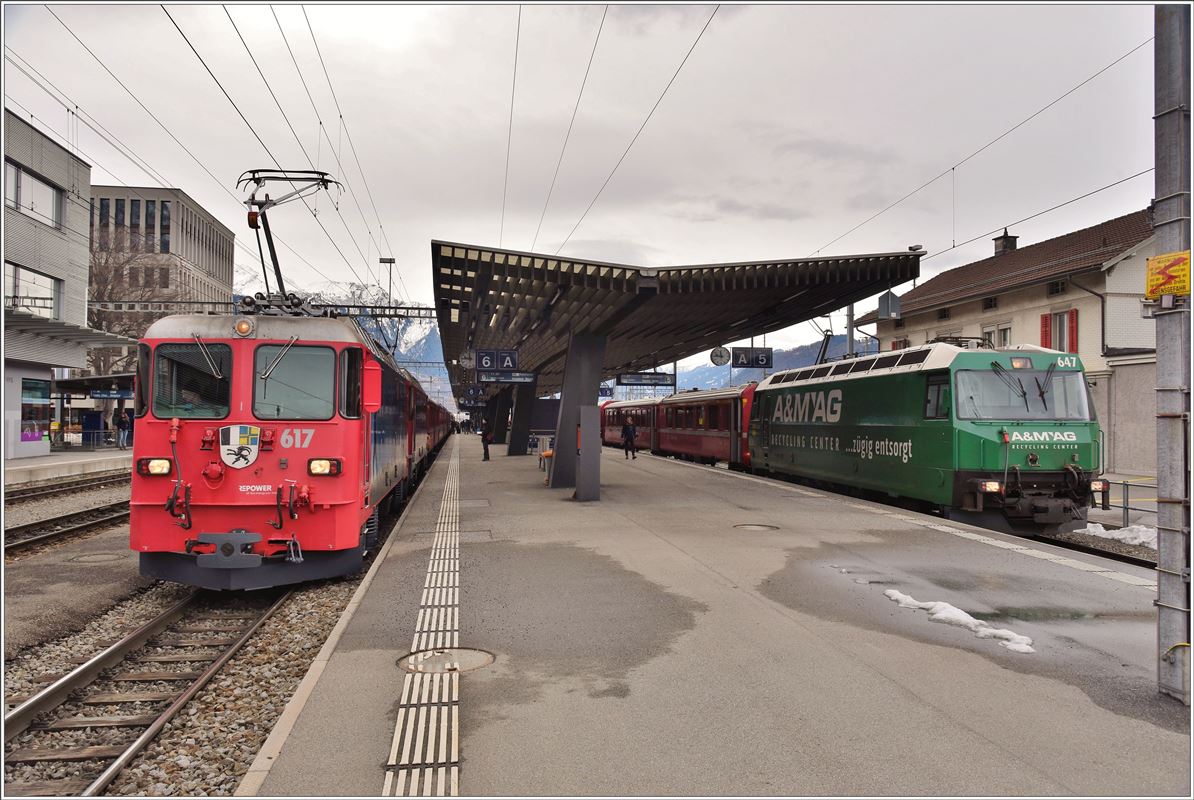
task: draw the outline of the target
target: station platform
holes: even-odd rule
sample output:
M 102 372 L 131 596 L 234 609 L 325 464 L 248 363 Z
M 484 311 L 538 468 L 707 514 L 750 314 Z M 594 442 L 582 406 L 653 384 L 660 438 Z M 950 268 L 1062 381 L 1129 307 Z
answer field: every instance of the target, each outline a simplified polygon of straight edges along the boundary
M 4 486 L 10 488 L 70 477 L 120 470 L 130 470 L 132 463 L 132 450 L 104 449 L 103 450 L 53 453 L 49 455 L 7 460 L 4 465 Z
M 535 457 L 482 457 L 477 436 L 456 435 L 447 444 L 236 793 L 243 796 L 514 795 L 1190 796 L 1189 709 L 1156 691 L 1155 575 L 1149 571 L 927 516 L 780 482 L 643 455 L 632 461 L 608 447 L 602 457 L 602 501 L 577 504 L 568 490 L 547 489 Z M 412 651 L 454 646 L 492 653 L 493 662 L 461 650 L 415 662 L 421 674 L 398 665 Z M 438 658 L 459 667 L 434 673 Z

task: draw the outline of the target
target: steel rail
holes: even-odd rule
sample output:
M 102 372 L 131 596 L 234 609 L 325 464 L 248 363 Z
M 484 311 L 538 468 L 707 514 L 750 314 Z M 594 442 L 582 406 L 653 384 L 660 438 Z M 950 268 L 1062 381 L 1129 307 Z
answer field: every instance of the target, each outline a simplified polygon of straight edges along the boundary
M 1042 534 L 1025 535 L 1024 538 L 1033 539 L 1065 549 L 1106 558 L 1150 569 L 1157 569 L 1157 561 L 1124 554 L 1090 545 L 1055 538 Z
M 95 487 L 99 487 L 115 483 L 131 481 L 131 473 L 125 472 L 101 477 L 91 477 L 81 480 L 63 481 L 57 483 L 9 490 L 5 492 L 5 503 L 29 500 L 56 494 L 69 490 L 83 490 Z
M 91 528 L 127 519 L 130 513 L 127 500 L 116 503 L 108 504 L 51 518 L 14 526 L 5 530 L 4 535 L 5 540 L 4 549 L 5 553 L 12 553 L 25 547 L 63 537 Z M 109 512 L 100 517 L 84 521 L 55 530 L 9 542 L 10 537 L 34 530 L 60 524 L 81 516 L 99 512 Z
M 165 726 L 223 667 L 273 614 L 293 595 L 293 591 L 287 591 L 276 601 L 231 645 L 185 690 L 158 717 L 139 737 L 82 792 L 80 796 L 98 796 L 135 757 Z
M 34 718 L 55 708 L 63 703 L 72 692 L 93 682 L 102 671 L 120 662 L 129 654 L 179 619 L 196 600 L 198 593 L 194 591 L 153 619 L 145 623 L 56 681 L 40 690 L 4 716 L 4 741 L 8 742 L 28 728 Z

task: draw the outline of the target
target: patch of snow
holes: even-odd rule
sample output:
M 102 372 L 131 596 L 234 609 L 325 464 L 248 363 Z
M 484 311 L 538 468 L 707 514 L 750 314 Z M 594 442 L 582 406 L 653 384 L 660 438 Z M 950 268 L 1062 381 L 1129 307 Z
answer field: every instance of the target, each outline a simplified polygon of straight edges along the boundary
M 984 621 L 975 618 L 966 612 L 948 603 L 939 601 L 921 602 L 897 590 L 889 589 L 884 592 L 885 596 L 897 603 L 900 607 L 928 611 L 929 620 L 968 629 L 978 638 L 987 639 L 996 639 L 1000 645 L 1014 652 L 1027 654 L 1036 652 L 1032 647 L 1032 639 L 1009 630 L 995 628 Z
M 1138 524 L 1123 528 L 1109 530 L 1097 523 L 1089 523 L 1085 529 L 1079 529 L 1074 532 L 1120 541 L 1130 545 L 1141 545 L 1157 550 L 1157 532 L 1155 528 Z

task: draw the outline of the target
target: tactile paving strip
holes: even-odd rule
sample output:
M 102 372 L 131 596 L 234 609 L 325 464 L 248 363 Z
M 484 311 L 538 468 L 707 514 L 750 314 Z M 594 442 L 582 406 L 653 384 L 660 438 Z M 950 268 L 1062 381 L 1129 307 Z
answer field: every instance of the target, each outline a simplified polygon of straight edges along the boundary
M 398 714 L 382 794 L 386 796 L 458 796 L 459 789 L 459 673 L 405 674 L 399 701 Z M 459 646 L 459 457 L 454 442 L 426 578 L 411 648 L 412 652 Z

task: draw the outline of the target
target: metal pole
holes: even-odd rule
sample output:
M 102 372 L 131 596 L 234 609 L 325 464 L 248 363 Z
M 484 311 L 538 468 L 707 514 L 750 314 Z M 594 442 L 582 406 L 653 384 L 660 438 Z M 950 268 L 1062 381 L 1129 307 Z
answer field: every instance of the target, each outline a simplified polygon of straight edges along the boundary
M 1186 296 L 1164 296 L 1155 315 L 1156 350 L 1158 589 L 1158 691 L 1190 705 L 1190 532 L 1188 423 L 1190 408 L 1190 309 Z M 1154 223 L 1158 255 L 1190 250 L 1190 9 L 1189 5 L 1159 5 L 1155 9 L 1155 190 Z
M 854 333 L 854 304 L 852 303 L 847 306 L 846 317 L 847 341 L 847 355 L 852 358 L 855 354 Z

